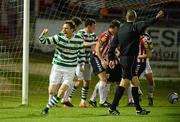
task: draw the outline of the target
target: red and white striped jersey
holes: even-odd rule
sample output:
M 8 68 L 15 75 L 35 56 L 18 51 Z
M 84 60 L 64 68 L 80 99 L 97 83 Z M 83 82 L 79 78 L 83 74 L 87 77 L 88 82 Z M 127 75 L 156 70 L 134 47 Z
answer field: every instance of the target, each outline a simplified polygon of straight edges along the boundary
M 100 49 L 103 59 L 107 61 L 108 62 L 109 61 L 108 58 L 108 53 L 113 37 L 113 35 L 108 31 L 104 31 L 106 32 L 103 32 L 100 36 L 98 40 L 99 46 L 100 44 Z M 94 50 L 95 55 L 96 53 L 95 48 Z
M 147 34 L 145 34 L 141 36 L 140 39 L 139 47 L 139 51 L 138 55 L 140 55 L 147 54 L 147 50 L 152 50 L 153 48 L 152 44 L 152 40 L 150 36 Z M 142 62 L 146 62 L 146 60 L 147 58 L 142 59 L 138 58 L 137 61 L 137 62 L 141 62 L 142 64 Z

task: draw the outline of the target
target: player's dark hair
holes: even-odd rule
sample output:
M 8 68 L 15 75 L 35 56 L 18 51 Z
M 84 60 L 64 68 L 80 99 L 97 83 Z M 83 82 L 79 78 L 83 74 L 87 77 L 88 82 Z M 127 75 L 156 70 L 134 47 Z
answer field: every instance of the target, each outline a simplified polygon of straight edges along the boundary
M 73 16 L 71 20 L 75 23 L 76 26 L 80 26 L 82 24 L 82 20 L 78 17 L 74 16 L 74 18 Z
M 67 20 L 63 23 L 65 24 L 69 24 L 71 29 L 74 29 L 75 31 L 76 26 L 74 22 L 71 20 Z
M 86 18 L 84 25 L 85 23 L 85 27 L 87 27 L 89 24 L 91 27 L 92 24 L 96 24 L 96 21 L 94 19 L 90 18 L 88 18 L 87 20 Z
M 119 28 L 121 23 L 120 22 L 119 20 L 115 19 L 114 19 L 109 26 L 109 28 L 115 28 L 115 27 Z

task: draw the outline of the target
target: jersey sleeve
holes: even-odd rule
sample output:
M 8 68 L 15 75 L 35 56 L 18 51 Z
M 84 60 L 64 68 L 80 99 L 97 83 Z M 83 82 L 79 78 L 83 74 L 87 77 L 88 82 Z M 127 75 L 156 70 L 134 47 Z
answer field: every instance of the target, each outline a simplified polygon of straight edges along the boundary
M 78 63 L 81 65 L 85 65 L 86 59 L 85 49 L 83 45 L 83 40 L 82 43 L 80 45 L 78 55 Z
M 43 35 L 39 37 L 39 42 L 42 44 L 48 45 L 57 44 L 59 41 L 60 36 L 56 35 L 48 37 L 46 37 Z
M 114 60 L 115 58 L 115 49 L 118 47 L 119 43 L 118 39 L 118 35 L 119 34 L 115 35 L 112 41 L 112 43 L 109 50 L 108 55 L 109 60 Z
M 150 19 L 144 21 L 140 21 L 135 23 L 135 27 L 138 32 L 138 33 L 143 34 L 145 29 L 146 28 L 155 23 L 156 21 L 157 23 L 158 18 L 157 20 L 154 16 L 154 18 L 150 18 Z
M 98 36 L 95 35 L 94 41 L 96 41 L 94 42 L 98 41 Z

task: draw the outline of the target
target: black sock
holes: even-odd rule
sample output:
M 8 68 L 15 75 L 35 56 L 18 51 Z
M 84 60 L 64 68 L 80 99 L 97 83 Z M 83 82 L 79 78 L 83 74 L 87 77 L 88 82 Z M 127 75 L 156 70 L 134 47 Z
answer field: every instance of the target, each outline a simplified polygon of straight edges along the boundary
M 74 85 L 69 96 L 69 98 L 72 98 L 76 91 L 77 91 L 77 87 L 75 86 Z
M 132 87 L 132 94 L 134 101 L 136 109 L 137 110 L 142 110 L 142 109 L 139 103 L 139 98 L 138 91 L 138 87 Z
M 47 111 L 48 109 L 54 107 L 52 106 L 56 105 L 60 100 L 59 96 L 58 98 L 57 95 L 53 96 L 51 97 L 53 98 L 51 98 L 46 106 Z
M 117 107 L 120 100 L 124 92 L 125 88 L 121 86 L 117 86 L 114 98 L 112 104 L 110 108 L 112 110 L 116 110 L 116 106 Z

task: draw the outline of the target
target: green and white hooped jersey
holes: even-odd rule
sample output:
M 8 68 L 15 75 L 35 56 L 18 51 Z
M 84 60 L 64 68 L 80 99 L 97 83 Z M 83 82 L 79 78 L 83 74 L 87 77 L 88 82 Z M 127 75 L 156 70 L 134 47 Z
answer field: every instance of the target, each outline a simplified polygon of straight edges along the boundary
M 98 38 L 95 33 L 89 33 L 85 32 L 85 29 L 82 29 L 78 31 L 77 34 L 79 36 L 86 42 L 94 42 L 98 40 Z M 90 55 L 91 54 L 93 49 L 92 46 L 90 47 L 85 47 L 86 59 L 86 63 L 89 63 L 89 59 Z
M 52 45 L 52 44 L 56 45 L 56 47 L 53 60 L 52 63 L 55 64 L 65 67 L 76 67 L 78 62 L 79 63 L 82 65 L 86 64 L 85 63 L 85 50 L 83 46 L 83 41 L 78 35 L 74 35 L 71 39 L 66 38 L 64 35 L 64 34 L 59 33 L 59 34 L 52 36 L 48 37 L 44 37 L 44 35 L 40 36 L 39 39 L 40 43 L 47 45 Z

